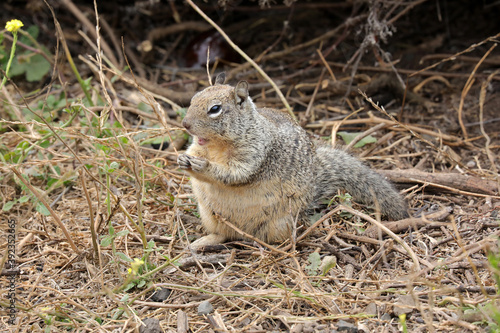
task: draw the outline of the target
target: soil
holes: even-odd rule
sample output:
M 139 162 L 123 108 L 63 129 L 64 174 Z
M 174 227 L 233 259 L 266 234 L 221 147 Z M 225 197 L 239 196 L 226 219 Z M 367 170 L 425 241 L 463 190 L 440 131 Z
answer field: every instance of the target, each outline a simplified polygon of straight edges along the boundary
M 180 124 L 192 94 L 209 85 L 205 59 L 210 48 L 210 75 L 224 70 L 231 85 L 246 79 L 256 104 L 289 112 L 271 84 L 185 1 L 97 1 L 102 61 L 97 58 L 96 11 L 91 1 L 43 1 L 6 1 L 0 5 L 0 23 L 15 18 L 39 28 L 38 43 L 48 49 L 54 62 L 45 77 L 30 83 L 22 75 L 11 78 L 1 92 L 0 121 L 0 190 L 3 208 L 0 212 L 0 293 L 0 329 L 13 331 L 186 332 L 499 332 L 500 312 L 498 304 L 500 212 L 499 154 L 500 150 L 500 49 L 496 46 L 500 31 L 500 4 L 493 1 L 272 1 L 244 2 L 228 0 L 195 2 L 278 86 L 298 121 L 311 135 L 340 147 L 348 145 L 338 133 L 351 132 L 375 138 L 371 144 L 360 138 L 360 147 L 348 149 L 395 183 L 406 198 L 413 218 L 396 222 L 380 221 L 394 233 L 382 232 L 374 210 L 349 200 L 343 195 L 310 216 L 320 224 L 305 234 L 306 228 L 297 229 L 298 240 L 266 247 L 250 241 L 237 241 L 192 252 L 188 244 L 203 235 L 187 176 L 177 167 L 177 155 L 190 143 Z M 70 53 L 81 78 L 89 80 L 91 107 L 67 58 Z M 16 311 L 14 324 L 8 315 L 12 280 L 15 284 Z M 7 261 L 10 235 L 16 235 L 15 262 Z M 74 107 L 81 113 L 66 128 L 61 125 L 72 117 L 64 108 Z M 30 146 L 19 161 L 10 159 L 21 154 L 23 141 Z M 3 47 L 10 51 L 11 42 L 5 39 Z M 55 109 L 50 98 L 62 101 Z M 99 239 L 93 243 L 92 225 Z M 58 135 L 43 136 L 57 128 Z M 132 260 L 141 257 L 147 266 Z

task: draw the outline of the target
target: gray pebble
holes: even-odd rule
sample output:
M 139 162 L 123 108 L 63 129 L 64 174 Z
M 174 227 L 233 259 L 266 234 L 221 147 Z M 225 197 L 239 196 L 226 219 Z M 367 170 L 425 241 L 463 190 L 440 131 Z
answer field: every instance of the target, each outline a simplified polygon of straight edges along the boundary
M 390 314 L 389 313 L 385 313 L 381 316 L 381 320 L 388 321 L 390 321 L 392 318 Z
M 339 332 L 358 333 L 359 331 L 356 325 L 353 324 L 342 320 L 340 320 L 336 323 L 337 329 Z
M 201 315 L 206 315 L 211 313 L 215 310 L 209 301 L 203 301 L 198 307 L 198 314 Z
M 163 333 L 163 331 L 161 327 L 158 319 L 154 318 L 145 318 L 147 319 L 142 320 L 143 324 L 140 328 L 139 331 L 141 333 Z

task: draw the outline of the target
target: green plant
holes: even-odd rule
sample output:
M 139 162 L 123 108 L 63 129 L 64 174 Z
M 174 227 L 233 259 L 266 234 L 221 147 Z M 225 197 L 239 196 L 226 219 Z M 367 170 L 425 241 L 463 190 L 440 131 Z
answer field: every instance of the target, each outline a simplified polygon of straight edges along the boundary
M 0 46 L 0 62 L 5 69 L 5 75 L 0 86 L 4 85 L 8 77 L 12 77 L 24 74 L 27 81 L 32 82 L 41 80 L 50 70 L 51 64 L 47 59 L 50 55 L 49 51 L 44 47 L 40 45 L 36 42 L 39 32 L 38 26 L 31 26 L 25 31 L 20 29 L 23 25 L 22 21 L 16 20 L 7 22 L 6 29 L 13 34 L 13 41 L 9 56 L 7 58 L 7 52 L 4 46 Z M 18 43 L 18 32 L 22 35 L 19 39 L 19 44 L 23 45 L 24 49 L 15 56 L 16 46 Z
M 357 137 L 357 136 L 362 133 L 339 132 L 336 134 L 340 135 L 345 143 L 348 144 Z M 362 138 L 362 139 L 354 145 L 354 148 L 359 148 L 365 146 L 365 145 L 370 143 L 374 143 L 378 140 L 370 135 L 369 135 L 363 138 Z
M 481 312 L 487 314 L 488 321 L 486 322 L 491 332 L 500 333 L 500 313 L 499 302 L 495 300 L 491 300 L 484 305 Z M 497 251 L 490 251 L 488 254 L 488 259 L 490 266 L 490 270 L 492 271 L 492 275 L 495 280 L 498 294 L 500 289 L 500 253 L 497 249 Z M 497 242 L 500 249 L 500 237 Z
M 310 263 L 310 265 L 308 265 L 307 264 L 306 269 L 309 275 L 317 275 L 319 270 L 320 264 L 321 266 L 321 261 L 319 253 L 315 252 L 313 252 L 308 256 L 308 260 Z
M 106 186 L 109 190 L 111 187 L 111 174 L 115 172 L 118 168 L 120 166 L 118 162 L 112 162 L 109 164 L 106 162 L 103 167 L 100 167 L 100 171 L 103 172 L 106 178 Z M 106 201 L 108 216 L 111 216 L 111 195 L 110 190 L 106 191 Z M 102 148 L 103 150 L 107 150 L 103 147 Z
M 404 314 L 399 315 L 400 323 L 401 324 L 403 333 L 408 333 L 408 330 L 406 320 L 406 314 L 402 313 Z
M 7 58 L 5 53 L 2 47 L 2 59 L 6 59 L 5 74 L 0 85 L 0 90 L 4 86 L 10 71 L 13 59 L 14 59 L 16 47 L 18 36 L 18 31 L 24 24 L 19 20 L 12 20 L 7 23 L 5 29 L 13 34 L 13 40 L 11 49 L 9 57 Z M 1 35 L 1 41 L 3 41 L 3 35 Z

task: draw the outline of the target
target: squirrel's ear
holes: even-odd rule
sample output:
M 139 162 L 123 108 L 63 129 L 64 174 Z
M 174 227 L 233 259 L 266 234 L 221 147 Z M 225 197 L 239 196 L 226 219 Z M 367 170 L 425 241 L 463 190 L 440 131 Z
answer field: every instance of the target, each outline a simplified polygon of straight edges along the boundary
M 245 81 L 239 81 L 234 90 L 235 98 L 236 102 L 240 105 L 247 99 L 249 95 L 248 88 L 248 83 Z
M 220 85 L 224 84 L 226 77 L 225 72 L 220 72 L 222 73 L 218 74 L 215 80 L 215 85 Z

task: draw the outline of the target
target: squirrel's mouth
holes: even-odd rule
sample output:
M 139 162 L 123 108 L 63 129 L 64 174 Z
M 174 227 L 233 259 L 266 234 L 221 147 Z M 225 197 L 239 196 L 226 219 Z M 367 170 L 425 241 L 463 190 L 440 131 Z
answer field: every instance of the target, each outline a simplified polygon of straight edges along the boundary
M 197 139 L 197 143 L 201 146 L 205 145 L 205 144 L 209 141 L 203 138 L 198 137 Z

